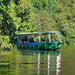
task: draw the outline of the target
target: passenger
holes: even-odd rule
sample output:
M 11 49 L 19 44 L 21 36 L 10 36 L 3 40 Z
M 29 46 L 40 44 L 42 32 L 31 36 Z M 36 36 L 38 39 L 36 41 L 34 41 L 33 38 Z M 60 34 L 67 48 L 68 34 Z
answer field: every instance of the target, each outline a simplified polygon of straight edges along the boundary
M 39 42 L 38 38 L 36 41 L 37 45 Z
M 32 37 L 32 42 L 34 42 L 34 39 Z
M 24 42 L 24 37 L 20 40 L 23 42 Z
M 24 38 L 24 43 L 25 45 L 28 41 L 28 39 L 26 35 Z
M 23 44 L 24 40 L 24 38 L 22 38 L 20 42 L 20 44 Z
M 34 42 L 34 39 L 32 38 L 28 40 L 30 41 L 28 42 Z
M 23 44 L 26 44 L 28 40 L 27 36 L 23 37 L 21 41 L 22 41 Z
M 41 38 L 40 42 L 46 42 L 44 38 Z
M 42 40 L 41 38 L 40 42 L 44 41 Z
M 20 41 L 20 45 L 21 44 L 24 42 Z
M 24 41 L 28 41 L 28 39 L 26 35 L 24 38 Z

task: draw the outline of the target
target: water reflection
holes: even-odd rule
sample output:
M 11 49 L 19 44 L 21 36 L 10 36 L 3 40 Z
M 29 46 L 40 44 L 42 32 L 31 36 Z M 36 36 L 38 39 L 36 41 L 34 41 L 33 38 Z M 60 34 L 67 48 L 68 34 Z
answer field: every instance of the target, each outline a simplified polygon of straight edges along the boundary
M 26 73 L 24 74 L 28 75 L 26 74 L 31 75 L 59 75 L 61 64 L 61 55 L 60 51 L 43 51 L 39 50 L 41 51 L 37 50 L 19 50 L 18 53 L 18 58 L 17 62 L 18 62 L 17 66 L 18 66 L 19 75 L 22 74 Z
M 0 56 L 0 75 L 59 75 L 61 66 L 61 52 L 59 51 L 50 51 L 36 50 L 13 50 L 12 52 L 8 52 L 8 55 L 7 53 L 5 54 L 1 53 Z
M 14 55 L 11 54 L 14 52 L 10 51 L 1 51 L 0 54 L 0 75 L 16 75 L 16 71 L 17 73 L 16 68 L 16 58 L 17 58 L 15 53 L 17 52 L 15 51 Z
M 60 53 L 60 51 L 47 51 L 43 50 L 45 51 L 41 50 L 18 50 L 15 48 L 11 51 L 7 51 L 5 52 L 1 51 L 0 54 L 0 75 L 75 75 L 75 46 L 71 46 L 69 47 L 70 46 L 63 48 Z
M 61 65 L 61 55 L 60 53 L 57 57 L 57 61 L 56 68 L 56 75 L 58 75 L 60 71 Z

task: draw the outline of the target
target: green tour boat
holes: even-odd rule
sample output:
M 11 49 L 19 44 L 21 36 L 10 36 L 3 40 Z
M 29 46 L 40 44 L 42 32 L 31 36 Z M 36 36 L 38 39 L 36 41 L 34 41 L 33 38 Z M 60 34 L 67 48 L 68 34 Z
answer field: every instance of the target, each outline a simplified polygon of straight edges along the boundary
M 57 49 L 59 49 L 61 47 L 62 43 L 60 35 L 60 32 L 58 31 L 51 31 L 47 32 L 41 32 L 27 33 L 20 33 L 16 34 L 18 35 L 18 48 L 23 49 L 30 49 L 43 50 Z

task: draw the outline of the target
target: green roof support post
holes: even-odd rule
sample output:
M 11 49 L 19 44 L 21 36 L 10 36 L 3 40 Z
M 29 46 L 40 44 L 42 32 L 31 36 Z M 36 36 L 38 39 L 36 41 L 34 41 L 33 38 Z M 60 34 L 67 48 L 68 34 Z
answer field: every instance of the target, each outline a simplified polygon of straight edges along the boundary
M 40 33 L 38 36 L 39 40 L 40 43 Z
M 61 40 L 60 33 L 58 33 L 59 41 L 62 42 Z
M 28 36 L 28 45 L 29 43 L 29 34 Z
M 51 37 L 49 32 L 48 34 L 49 42 L 51 42 Z

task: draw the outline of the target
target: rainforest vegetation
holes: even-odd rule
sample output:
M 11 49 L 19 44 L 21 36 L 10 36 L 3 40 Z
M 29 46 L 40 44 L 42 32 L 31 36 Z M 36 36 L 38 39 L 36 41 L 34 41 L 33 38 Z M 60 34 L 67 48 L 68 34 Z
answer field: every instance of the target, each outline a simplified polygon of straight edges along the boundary
M 34 32 L 51 31 L 60 31 L 62 38 L 63 43 L 71 45 L 69 44 L 75 44 L 75 0 L 0 0 L 0 48 L 10 48 L 12 43 L 16 43 L 17 41 L 17 33 L 24 32 Z

